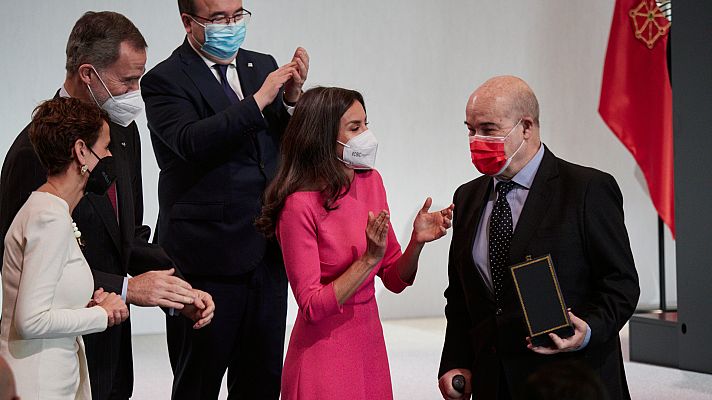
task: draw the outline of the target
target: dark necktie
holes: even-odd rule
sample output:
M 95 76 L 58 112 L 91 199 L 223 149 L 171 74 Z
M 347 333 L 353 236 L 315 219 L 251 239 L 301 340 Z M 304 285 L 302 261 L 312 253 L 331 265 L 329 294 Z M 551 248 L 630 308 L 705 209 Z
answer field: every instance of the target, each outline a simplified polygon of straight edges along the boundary
M 509 263 L 509 253 L 513 231 L 513 224 L 511 208 L 506 198 L 507 193 L 514 188 L 515 183 L 510 181 L 497 183 L 496 187 L 497 197 L 490 216 L 489 227 L 489 241 L 488 246 L 490 269 L 496 302 L 500 303 L 502 299 L 502 292 L 504 281 Z
M 215 63 L 214 67 L 218 72 L 223 90 L 232 104 L 239 102 L 239 98 L 230 85 L 227 76 L 227 71 L 230 65 L 216 64 Z

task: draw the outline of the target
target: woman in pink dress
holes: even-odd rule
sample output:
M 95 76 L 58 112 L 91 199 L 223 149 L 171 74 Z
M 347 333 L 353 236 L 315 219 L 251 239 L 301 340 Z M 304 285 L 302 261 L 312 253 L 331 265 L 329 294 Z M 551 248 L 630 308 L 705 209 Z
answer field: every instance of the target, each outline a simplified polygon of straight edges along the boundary
M 415 219 L 409 244 L 403 254 L 391 225 L 386 195 L 381 176 L 373 167 L 377 146 L 375 138 L 368 128 L 363 98 L 358 92 L 337 88 L 315 88 L 305 93 L 300 99 L 283 138 L 281 166 L 265 195 L 263 212 L 256 225 L 268 235 L 275 234 L 282 248 L 287 274 L 299 308 L 286 356 L 282 378 L 282 400 L 342 399 L 357 400 L 393 399 L 387 355 L 375 297 L 374 280 L 377 275 L 391 292 L 399 293 L 414 282 L 419 256 L 425 243 L 444 236 L 451 223 L 453 205 L 438 212 L 428 213 L 432 199 L 427 199 Z

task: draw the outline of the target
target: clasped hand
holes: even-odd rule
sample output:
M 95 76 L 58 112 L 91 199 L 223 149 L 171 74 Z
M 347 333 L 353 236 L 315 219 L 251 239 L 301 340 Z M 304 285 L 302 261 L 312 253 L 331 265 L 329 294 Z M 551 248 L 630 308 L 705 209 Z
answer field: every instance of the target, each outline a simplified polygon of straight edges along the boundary
M 86 307 L 101 306 L 107 314 L 108 321 L 107 326 L 110 327 L 120 324 L 128 318 L 129 314 L 128 308 L 120 296 L 114 293 L 104 291 L 102 287 L 95 291 L 92 299 Z
M 533 346 L 529 337 L 525 338 L 528 342 L 527 347 L 531 350 L 537 353 L 547 355 L 563 352 L 569 352 L 579 350 L 585 339 L 588 329 L 588 324 L 584 321 L 576 316 L 570 311 L 568 311 L 570 319 L 574 327 L 574 335 L 567 338 L 562 338 L 554 333 L 549 333 L 549 336 L 555 345 L 551 347 L 539 346 Z

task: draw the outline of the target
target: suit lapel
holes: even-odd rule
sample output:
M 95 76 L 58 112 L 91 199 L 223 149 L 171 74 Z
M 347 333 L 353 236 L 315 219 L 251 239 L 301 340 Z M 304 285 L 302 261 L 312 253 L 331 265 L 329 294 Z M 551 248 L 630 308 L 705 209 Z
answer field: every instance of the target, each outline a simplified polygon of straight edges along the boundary
M 240 49 L 238 52 L 236 59 L 236 66 L 239 79 L 244 98 L 245 98 L 255 93 L 261 85 L 257 78 L 256 71 L 247 53 Z
M 243 96 L 243 99 L 254 94 L 258 90 L 261 85 L 254 67 L 248 54 L 241 49 L 238 52 L 235 62 Z M 262 158 L 261 149 L 259 142 L 259 138 L 254 135 L 250 135 L 254 150 L 251 156 L 257 163 L 260 163 Z M 269 126 L 267 119 L 265 119 L 265 123 Z M 266 108 L 263 113 L 267 111 Z
M 510 258 L 512 265 L 524 261 L 527 254 L 524 254 L 526 249 L 541 220 L 547 212 L 553 195 L 555 185 L 555 181 L 558 177 L 558 170 L 555 157 L 545 146 L 545 151 L 544 156 L 535 177 L 513 234 L 510 251 Z
M 122 127 L 110 121 L 109 125 L 111 141 L 110 150 L 115 161 L 115 172 L 117 176 L 116 182 L 118 217 L 108 196 L 88 195 L 86 196 L 99 215 L 119 253 L 123 255 L 122 242 L 129 243 L 133 234 L 132 229 L 133 203 L 130 197 L 132 192 L 130 171 L 127 158 L 127 151 L 131 147 L 130 129 Z
M 466 213 L 467 217 L 466 224 L 466 234 L 467 242 L 461 247 L 463 252 L 460 256 L 462 260 L 466 260 L 463 264 L 466 270 L 462 273 L 472 274 L 473 279 L 481 286 L 481 292 L 486 293 L 491 300 L 494 301 L 493 294 L 482 277 L 474 261 L 472 252 L 477 234 L 478 229 L 483 210 L 487 202 L 492 184 L 492 177 L 486 177 L 474 189 L 471 195 L 466 199 L 465 204 L 472 205 L 473 209 Z
M 186 39 L 182 45 L 178 49 L 181 59 L 184 64 L 183 68 L 186 74 L 192 81 L 215 113 L 223 110 L 232 104 L 224 92 L 220 84 L 203 60 L 193 49 Z
M 111 134 L 112 138 L 110 146 L 110 150 L 116 159 L 116 171 L 117 175 L 116 188 L 119 228 L 121 239 L 123 239 L 123 243 L 131 243 L 134 233 L 134 211 L 131 169 L 130 160 L 130 153 L 137 144 L 133 140 L 133 132 L 130 125 L 126 128 L 120 126 L 115 124 L 111 124 Z M 125 252 L 121 250 L 122 258 Z M 114 211 L 112 206 L 111 211 Z
M 93 206 L 103 223 L 118 251 L 121 251 L 121 240 L 119 226 L 112 206 L 107 195 L 101 196 L 91 194 L 84 196 Z

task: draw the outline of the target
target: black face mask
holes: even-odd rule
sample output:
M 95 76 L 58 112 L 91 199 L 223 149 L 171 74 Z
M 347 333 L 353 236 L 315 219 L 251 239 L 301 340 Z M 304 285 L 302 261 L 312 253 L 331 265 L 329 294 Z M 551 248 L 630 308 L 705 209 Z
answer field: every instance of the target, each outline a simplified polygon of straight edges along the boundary
M 90 147 L 89 150 L 99 161 L 92 171 L 90 172 L 85 189 L 85 193 L 91 193 L 104 196 L 107 191 L 117 178 L 115 172 L 115 161 L 112 156 L 107 156 L 103 158 L 99 158 Z

